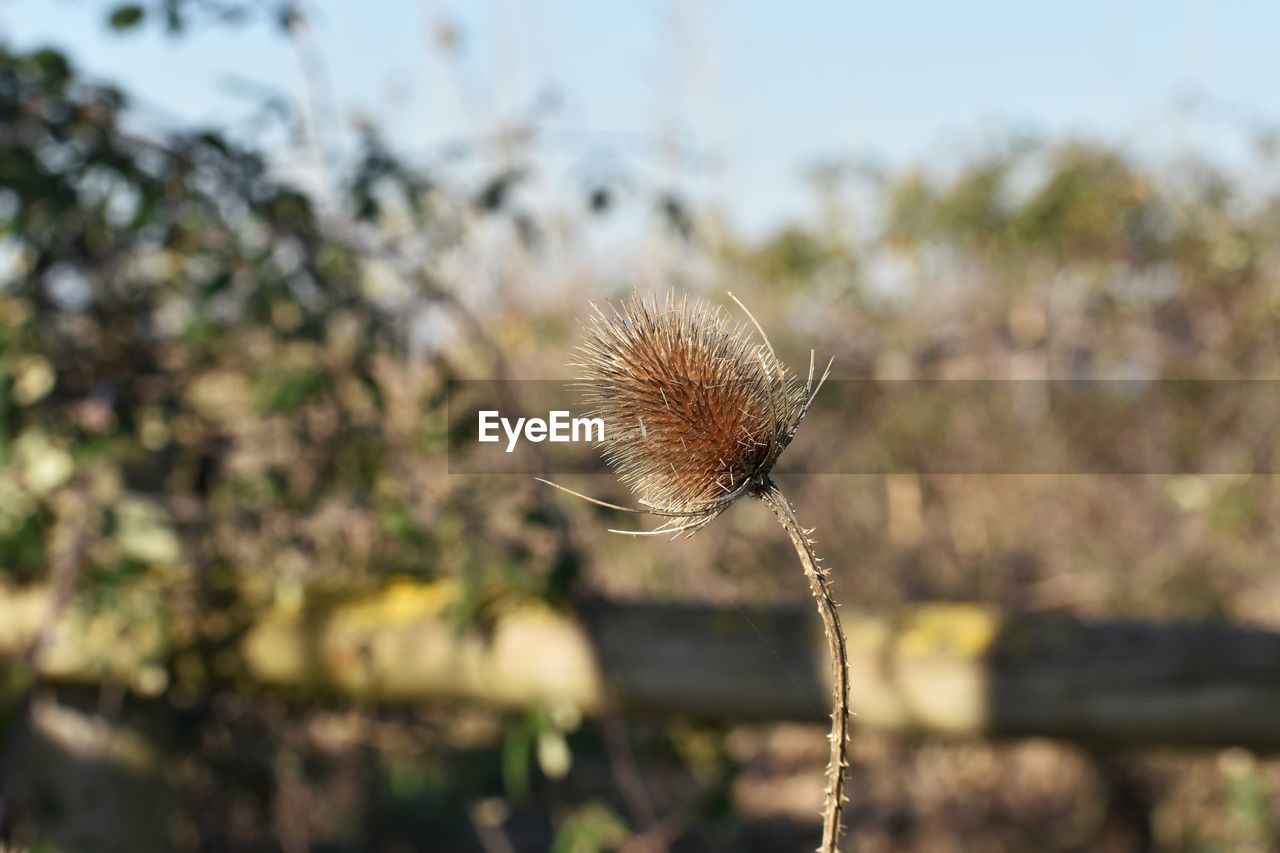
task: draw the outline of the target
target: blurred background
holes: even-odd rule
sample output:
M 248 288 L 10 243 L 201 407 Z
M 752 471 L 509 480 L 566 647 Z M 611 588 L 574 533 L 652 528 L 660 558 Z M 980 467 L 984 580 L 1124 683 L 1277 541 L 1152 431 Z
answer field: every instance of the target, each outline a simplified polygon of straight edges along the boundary
M 797 851 L 816 844 L 826 748 L 823 712 L 782 713 L 733 693 L 710 712 L 684 706 L 679 683 L 649 708 L 605 700 L 567 674 L 563 694 L 522 689 L 526 669 L 551 684 L 579 651 L 578 613 L 677 602 L 721 617 L 739 648 L 787 671 L 768 690 L 795 699 L 813 678 L 770 640 L 773 615 L 811 607 L 789 544 L 761 506 L 740 505 L 688 542 L 609 537 L 617 518 L 521 478 L 448 474 L 446 384 L 452 379 L 564 379 L 588 301 L 670 286 L 723 303 L 730 288 L 752 307 L 784 359 L 802 372 L 810 349 L 834 356 L 839 379 L 1280 378 L 1280 115 L 1274 100 L 1280 7 L 1264 2 L 899 3 L 545 2 L 218 0 L 2 0 L 0 33 L 0 850 Z M 881 476 L 806 476 L 784 483 L 833 569 L 846 613 L 893 614 L 937 602 L 982 604 L 941 613 L 940 653 L 963 661 L 975 612 L 995 626 L 1009 614 L 1280 630 L 1276 478 L 1269 476 L 937 476 L 908 470 Z M 1280 847 L 1280 733 L 1195 735 L 1101 740 L 1059 730 L 1006 732 L 990 709 L 954 728 L 882 715 L 853 737 L 848 849 L 941 851 L 1088 850 L 1269 851 Z M 841 440 L 857 412 L 819 410 L 805 428 Z M 638 658 L 665 633 L 638 618 L 626 634 Z M 626 499 L 608 477 L 569 482 L 607 499 Z M 590 628 L 599 681 L 616 676 Z M 1247 673 L 1228 696 L 1250 696 Z

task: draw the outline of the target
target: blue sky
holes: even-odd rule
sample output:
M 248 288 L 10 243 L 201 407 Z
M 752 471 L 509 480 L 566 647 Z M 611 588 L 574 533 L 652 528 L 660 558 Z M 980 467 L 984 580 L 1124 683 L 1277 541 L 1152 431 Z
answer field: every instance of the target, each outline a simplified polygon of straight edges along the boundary
M 317 0 L 314 32 L 329 76 L 322 90 L 338 135 L 355 114 L 373 117 L 400 149 L 428 155 L 443 143 L 529 111 L 541 92 L 558 91 L 561 105 L 549 123 L 577 163 L 598 149 L 621 146 L 662 180 L 695 182 L 747 232 L 758 233 L 804 213 L 809 205 L 803 173 L 815 160 L 836 156 L 870 158 L 892 165 L 945 163 L 1009 132 L 1074 133 L 1116 140 L 1145 155 L 1197 150 L 1229 162 L 1240 157 L 1245 123 L 1280 123 L 1273 82 L 1280 79 L 1280 4 L 1263 0 L 1217 3 L 1210 0 L 1079 0 L 1070 4 L 977 0 L 966 2 L 769 2 L 752 0 Z M 64 47 L 92 74 L 119 82 L 138 97 L 144 121 L 221 123 L 246 116 L 251 106 L 227 90 L 229 78 L 254 80 L 301 97 L 304 77 L 296 52 L 263 28 L 214 31 L 174 42 L 153 30 L 122 36 L 104 32 L 107 0 L 0 0 L 0 37 L 21 47 L 50 42 Z M 433 44 L 432 34 L 441 19 L 452 21 L 461 37 L 458 59 L 449 62 Z M 666 156 L 660 137 L 707 157 L 696 165 Z M 1189 114 L 1188 102 L 1211 107 Z

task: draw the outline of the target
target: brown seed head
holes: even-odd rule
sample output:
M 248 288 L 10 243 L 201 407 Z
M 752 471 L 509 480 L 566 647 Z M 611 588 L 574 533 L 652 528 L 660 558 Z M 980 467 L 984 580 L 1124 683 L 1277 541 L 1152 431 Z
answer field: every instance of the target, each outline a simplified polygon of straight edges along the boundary
M 579 348 L 583 395 L 606 425 L 601 447 L 606 461 L 647 507 L 695 521 L 680 530 L 698 529 L 743 495 L 762 487 L 770 470 L 795 433 L 811 399 L 805 387 L 777 359 L 767 341 L 755 343 L 743 325 L 729 326 L 718 308 L 669 294 L 663 302 L 633 294 L 620 308 L 597 309 L 589 323 L 585 342 Z

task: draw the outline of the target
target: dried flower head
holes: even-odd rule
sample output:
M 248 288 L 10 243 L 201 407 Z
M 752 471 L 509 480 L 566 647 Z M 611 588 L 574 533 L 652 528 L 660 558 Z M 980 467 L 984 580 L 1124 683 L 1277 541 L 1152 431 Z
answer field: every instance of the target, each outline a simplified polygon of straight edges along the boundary
M 634 294 L 619 308 L 597 309 L 588 324 L 587 339 L 578 349 L 583 394 L 605 425 L 602 449 L 605 459 L 648 510 L 673 519 L 655 533 L 693 532 L 708 523 L 738 498 L 764 487 L 769 473 L 793 437 L 813 397 L 811 364 L 809 382 L 803 385 L 778 359 L 762 330 L 760 343 L 753 340 L 746 326 L 729 324 L 718 307 L 669 295 L 663 301 Z
M 605 427 L 602 452 L 619 477 L 636 492 L 644 508 L 638 510 L 600 501 L 553 483 L 547 483 L 600 506 L 667 517 L 667 522 L 653 531 L 614 531 L 639 535 L 692 533 L 707 524 L 739 498 L 753 494 L 769 506 L 792 540 L 819 611 L 827 639 L 832 669 L 832 726 L 820 853 L 836 853 L 839 844 L 848 730 L 848 669 L 845 639 L 827 577 L 805 528 L 801 526 L 791 505 L 768 475 L 791 440 L 832 366 L 814 388 L 812 352 L 808 380 L 803 387 L 777 358 L 762 328 L 738 301 L 762 340 L 755 344 L 744 326 L 730 326 L 717 308 L 668 295 L 660 307 L 656 299 L 634 295 L 619 308 L 596 309 L 580 352 L 581 385 Z

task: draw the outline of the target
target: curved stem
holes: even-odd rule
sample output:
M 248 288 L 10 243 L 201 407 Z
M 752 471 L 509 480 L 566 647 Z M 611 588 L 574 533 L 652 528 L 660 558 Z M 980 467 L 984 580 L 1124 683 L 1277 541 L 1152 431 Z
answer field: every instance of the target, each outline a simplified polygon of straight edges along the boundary
M 799 557 L 820 615 L 829 649 L 832 675 L 832 729 L 829 736 L 830 756 L 827 772 L 826 796 L 823 813 L 823 839 L 817 853 L 837 853 L 841 834 L 841 812 L 844 801 L 844 772 L 847 767 L 845 747 L 848 737 L 848 668 L 845 636 L 841 626 L 836 604 L 830 593 L 826 570 L 821 568 L 806 530 L 801 526 L 789 501 L 772 481 L 766 481 L 758 496 L 775 514 L 791 539 Z

